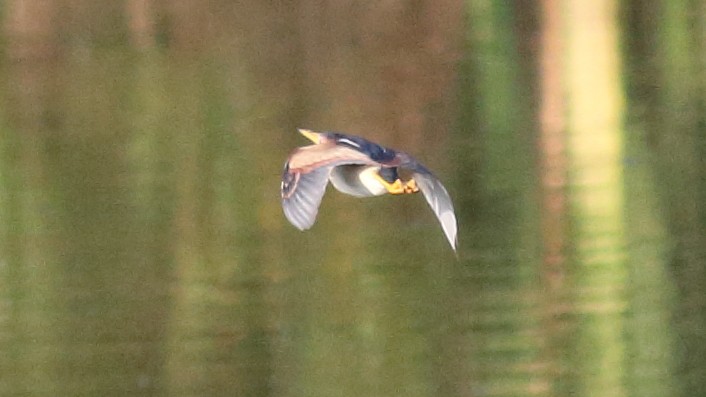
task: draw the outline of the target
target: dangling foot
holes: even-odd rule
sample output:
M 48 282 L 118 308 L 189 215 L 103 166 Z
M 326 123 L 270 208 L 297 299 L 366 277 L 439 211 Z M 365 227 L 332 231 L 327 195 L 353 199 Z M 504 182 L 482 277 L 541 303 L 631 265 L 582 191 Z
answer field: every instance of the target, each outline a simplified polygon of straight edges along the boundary
M 411 179 L 407 182 L 406 182 L 403 188 L 405 194 L 411 194 L 419 192 L 419 189 L 414 179 Z

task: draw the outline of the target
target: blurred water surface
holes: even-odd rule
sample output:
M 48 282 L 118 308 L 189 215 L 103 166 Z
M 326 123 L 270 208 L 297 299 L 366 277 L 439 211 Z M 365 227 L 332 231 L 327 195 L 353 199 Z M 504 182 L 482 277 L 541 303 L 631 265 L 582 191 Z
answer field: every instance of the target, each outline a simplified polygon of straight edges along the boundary
M 2 43 L 0 145 L 0 395 L 422 396 L 696 396 L 705 391 L 706 270 L 703 99 L 702 59 L 690 55 L 701 44 L 682 40 L 692 27 L 689 10 L 664 1 L 665 17 L 655 20 L 655 9 L 597 1 L 598 9 L 568 8 L 563 15 L 551 6 L 445 1 L 391 1 L 373 8 L 301 1 L 294 7 L 256 2 L 183 2 L 173 5 L 136 1 L 103 9 L 86 0 L 66 9 L 51 1 L 30 13 L 14 0 L 3 9 L 6 28 Z M 308 143 L 295 128 L 344 130 L 411 153 L 437 173 L 455 200 L 459 221 L 460 253 L 456 259 L 421 195 L 360 200 L 329 190 L 315 226 L 304 234 L 287 223 L 279 203 L 280 169 L 291 149 Z M 555 42 L 569 48 L 565 60 L 552 61 Z M 553 31 L 555 21 L 570 23 L 572 29 Z M 661 35 L 655 25 L 671 27 L 674 35 Z

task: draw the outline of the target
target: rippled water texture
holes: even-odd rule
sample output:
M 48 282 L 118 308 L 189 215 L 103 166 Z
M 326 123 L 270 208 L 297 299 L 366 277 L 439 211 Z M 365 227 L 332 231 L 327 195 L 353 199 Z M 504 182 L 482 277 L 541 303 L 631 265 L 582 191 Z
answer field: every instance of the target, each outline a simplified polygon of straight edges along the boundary
M 12 1 L 0 5 L 0 306 L 0 395 L 5 396 L 656 396 L 697 396 L 706 394 L 706 267 L 706 159 L 703 36 L 706 8 L 693 2 L 639 1 L 510 2 L 437 0 L 368 2 L 154 1 Z M 308 144 L 296 127 L 350 132 L 412 154 L 437 174 L 453 197 L 459 222 L 458 259 L 421 195 L 359 199 L 328 189 L 313 229 L 300 233 L 282 215 L 279 192 L 282 165 L 293 148 Z

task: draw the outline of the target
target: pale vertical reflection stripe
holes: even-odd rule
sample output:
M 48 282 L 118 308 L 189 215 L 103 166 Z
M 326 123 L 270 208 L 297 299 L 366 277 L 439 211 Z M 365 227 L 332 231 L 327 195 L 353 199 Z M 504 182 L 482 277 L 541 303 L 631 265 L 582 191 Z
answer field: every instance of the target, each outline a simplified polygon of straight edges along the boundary
M 573 362 L 579 394 L 588 396 L 595 395 L 626 396 L 624 387 L 626 354 L 623 337 L 625 325 L 623 313 L 625 309 L 624 285 L 626 271 L 624 225 L 624 203 L 622 159 L 623 133 L 622 129 L 623 99 L 620 75 L 617 5 L 615 0 L 575 0 L 565 2 L 566 22 L 568 132 L 571 214 L 575 243 L 575 293 L 576 310 L 586 318 L 574 339 L 582 359 Z

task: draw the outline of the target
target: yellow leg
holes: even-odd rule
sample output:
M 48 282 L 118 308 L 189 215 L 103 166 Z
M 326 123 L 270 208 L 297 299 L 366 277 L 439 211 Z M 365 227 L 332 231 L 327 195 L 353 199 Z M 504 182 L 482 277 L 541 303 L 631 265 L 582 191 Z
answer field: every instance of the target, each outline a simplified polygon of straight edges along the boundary
M 415 193 L 419 191 L 418 186 L 417 188 L 416 183 L 413 179 L 404 184 L 399 178 L 392 183 L 387 182 L 386 180 L 376 173 L 375 176 L 378 181 L 387 189 L 388 193 L 396 195 L 403 194 L 410 194 Z
M 390 194 L 404 194 L 405 192 L 402 182 L 398 179 L 391 183 L 388 182 L 378 174 L 374 173 L 373 175 L 385 188 Z

